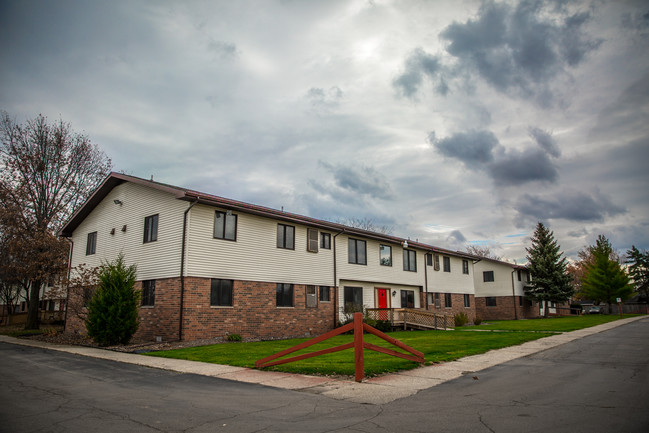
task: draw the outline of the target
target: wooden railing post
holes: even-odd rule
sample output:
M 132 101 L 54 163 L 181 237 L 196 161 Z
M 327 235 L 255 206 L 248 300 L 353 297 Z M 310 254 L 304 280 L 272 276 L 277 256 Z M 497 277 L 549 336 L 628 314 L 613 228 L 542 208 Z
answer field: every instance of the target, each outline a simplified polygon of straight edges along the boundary
M 355 360 L 355 378 L 356 382 L 361 382 L 364 377 L 364 356 L 363 333 L 363 317 L 362 313 L 358 312 L 354 316 L 354 338 Z

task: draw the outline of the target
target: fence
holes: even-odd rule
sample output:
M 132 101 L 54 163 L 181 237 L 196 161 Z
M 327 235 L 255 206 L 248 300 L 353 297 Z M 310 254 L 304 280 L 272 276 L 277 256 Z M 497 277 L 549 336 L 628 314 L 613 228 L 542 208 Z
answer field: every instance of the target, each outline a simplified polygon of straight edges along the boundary
M 404 330 L 408 328 L 427 329 L 453 329 L 455 325 L 453 316 L 415 309 L 401 308 L 397 309 L 387 308 L 369 308 L 366 310 L 368 318 L 376 320 L 389 321 L 392 327 L 399 327 L 403 326 Z

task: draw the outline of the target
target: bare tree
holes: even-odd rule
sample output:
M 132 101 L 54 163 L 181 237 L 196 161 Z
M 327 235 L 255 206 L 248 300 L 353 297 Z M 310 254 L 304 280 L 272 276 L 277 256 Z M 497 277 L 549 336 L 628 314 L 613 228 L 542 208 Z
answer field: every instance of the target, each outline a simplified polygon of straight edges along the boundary
M 492 252 L 488 246 L 470 245 L 465 245 L 465 251 L 470 254 L 481 257 L 488 258 L 496 260 L 501 260 L 501 256 L 499 256 Z
M 393 227 L 388 226 L 384 225 L 380 226 L 377 226 L 374 220 L 370 218 L 365 217 L 361 218 L 353 217 L 348 218 L 340 218 L 334 222 L 336 223 L 373 232 L 389 235 L 393 233 Z
M 67 244 L 53 235 L 80 204 L 84 202 L 110 171 L 111 162 L 100 148 L 91 142 L 87 136 L 72 131 L 70 124 L 60 120 L 48 125 L 46 117 L 40 115 L 24 124 L 18 124 L 3 111 L 0 121 L 0 204 L 2 231 L 12 232 L 15 241 L 13 252 L 22 251 L 29 260 L 17 260 L 23 281 L 28 281 L 29 290 L 28 315 L 26 329 L 38 329 L 38 310 L 40 291 L 43 284 L 64 268 L 67 257 Z

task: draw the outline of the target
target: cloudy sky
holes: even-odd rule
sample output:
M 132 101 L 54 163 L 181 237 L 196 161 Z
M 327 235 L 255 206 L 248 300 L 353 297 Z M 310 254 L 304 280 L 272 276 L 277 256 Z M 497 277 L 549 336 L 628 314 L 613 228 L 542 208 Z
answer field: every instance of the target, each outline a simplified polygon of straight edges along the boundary
M 459 0 L 401 1 L 112 1 L 108 2 L 3 0 L 0 4 L 0 108 L 22 122 L 41 113 L 53 121 L 60 118 L 87 135 L 109 155 L 116 170 L 227 197 L 324 219 L 366 218 L 393 228 L 393 234 L 457 250 L 469 244 L 486 245 L 506 259 L 524 261 L 530 236 L 538 220 L 550 226 L 566 255 L 571 257 L 602 233 L 620 250 L 649 245 L 649 2 L 637 1 L 487 1 Z

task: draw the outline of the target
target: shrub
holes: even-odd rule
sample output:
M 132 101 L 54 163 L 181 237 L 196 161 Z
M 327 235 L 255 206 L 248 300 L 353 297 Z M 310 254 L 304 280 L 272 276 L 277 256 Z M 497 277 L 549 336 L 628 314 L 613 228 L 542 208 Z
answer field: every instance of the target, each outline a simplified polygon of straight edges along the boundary
M 469 320 L 467 314 L 463 312 L 462 312 L 455 314 L 454 318 L 455 320 L 455 327 L 459 327 L 463 326 L 468 323 Z
M 482 319 L 481 317 L 476 315 L 475 320 L 474 318 L 474 323 L 476 326 L 481 324 L 482 323 Z
M 139 291 L 135 290 L 136 270 L 136 265 L 127 266 L 121 253 L 112 263 L 103 263 L 98 276 L 99 284 L 88 305 L 88 313 L 86 321 L 86 328 L 90 337 L 98 344 L 104 346 L 119 344 L 127 344 L 139 327 L 138 308 L 140 297 Z
M 226 338 L 228 342 L 238 342 L 242 341 L 242 339 L 241 335 L 235 333 L 233 334 L 228 334 Z

